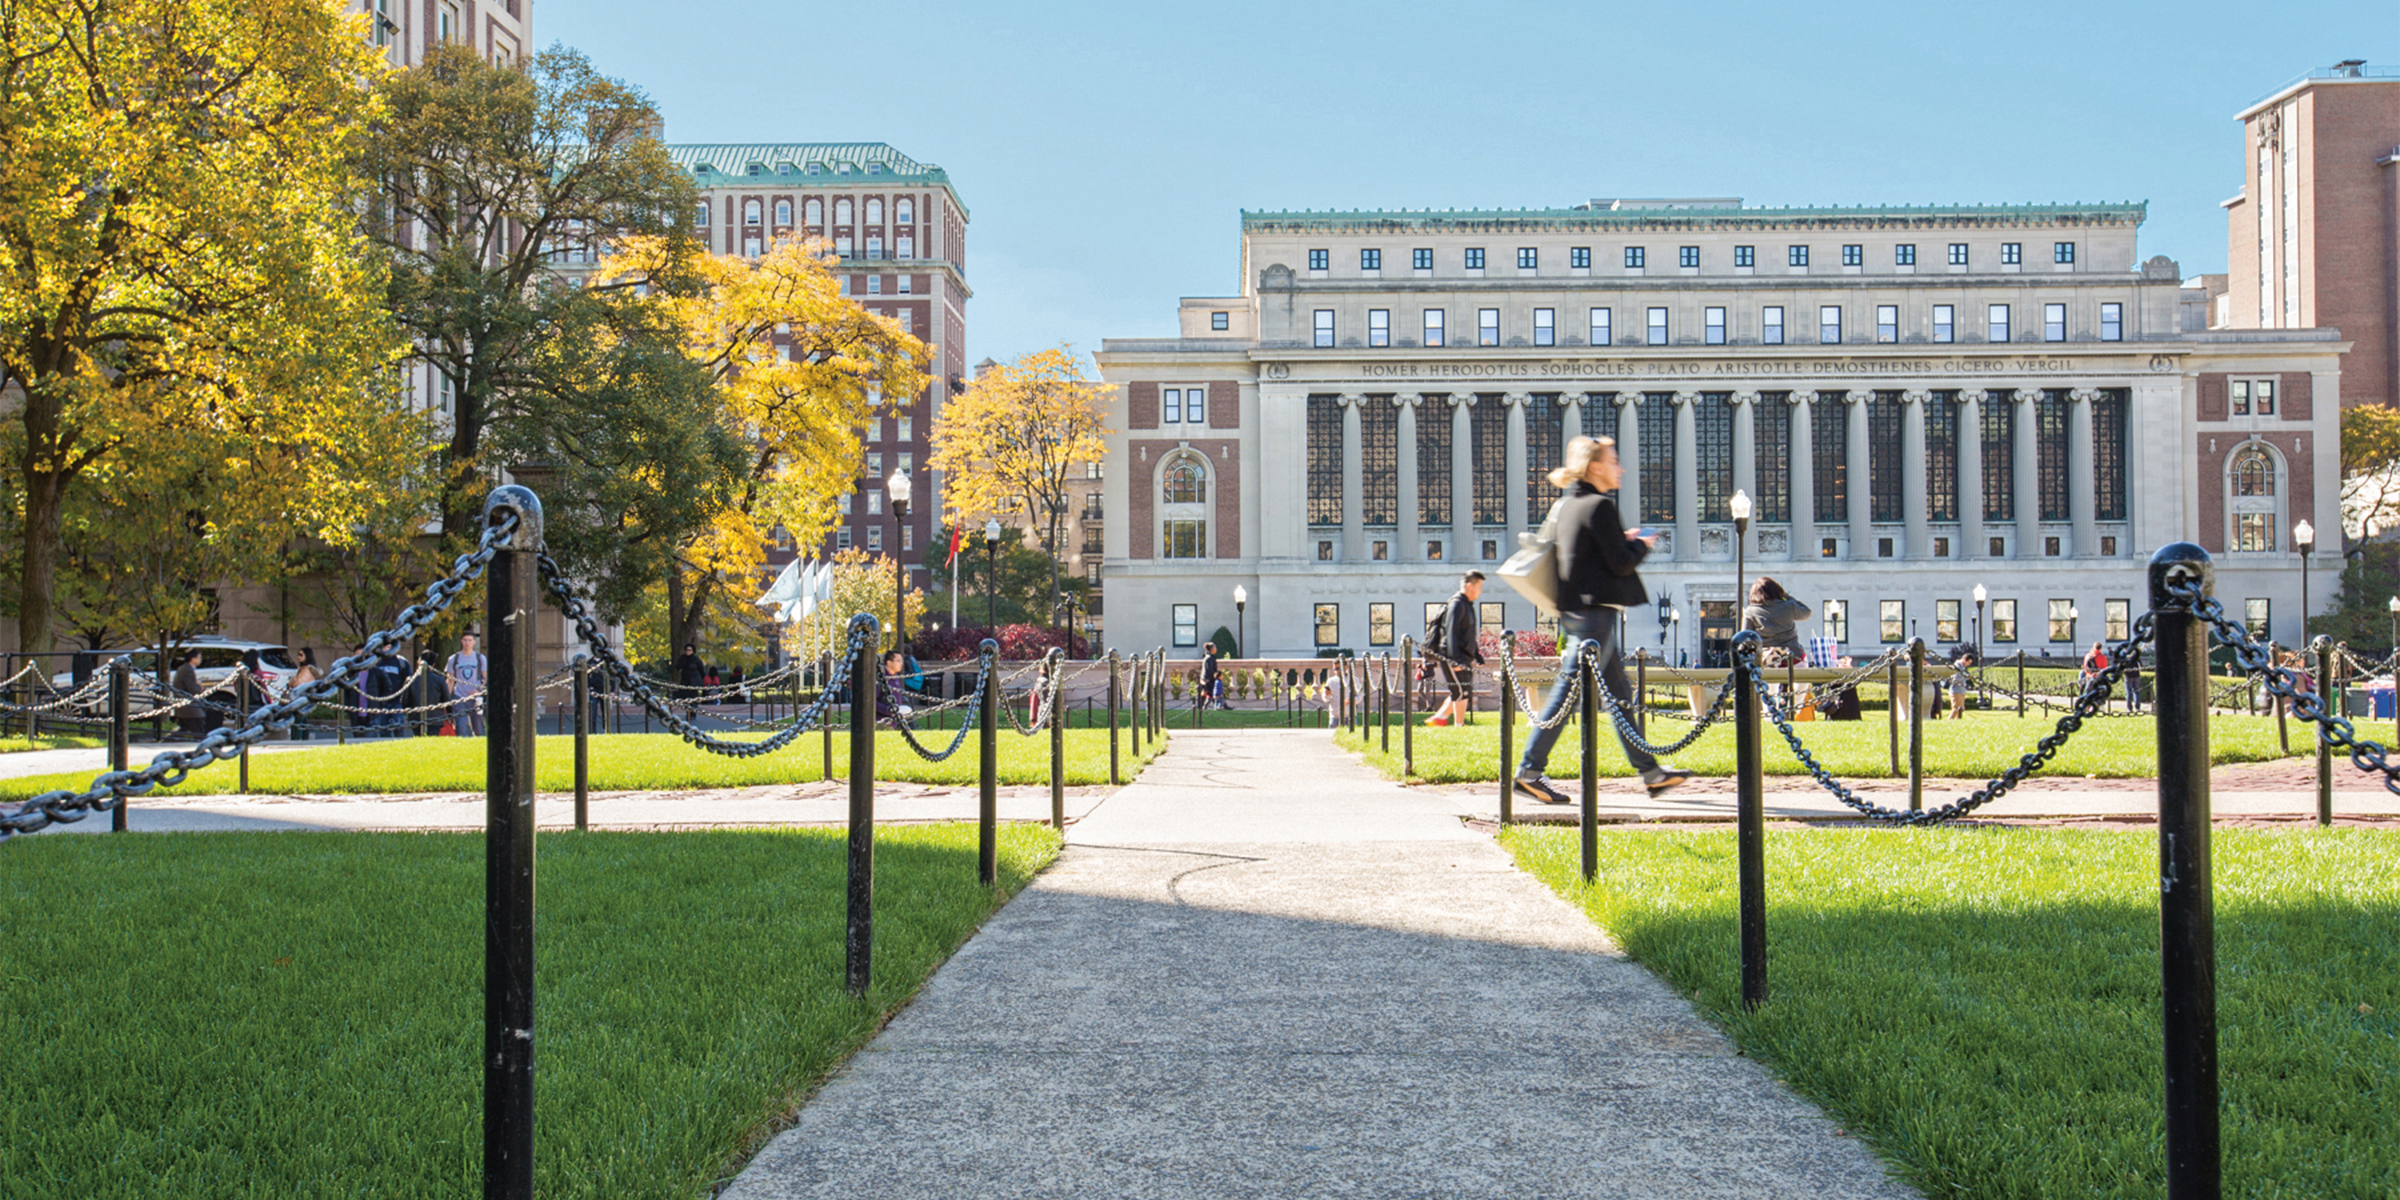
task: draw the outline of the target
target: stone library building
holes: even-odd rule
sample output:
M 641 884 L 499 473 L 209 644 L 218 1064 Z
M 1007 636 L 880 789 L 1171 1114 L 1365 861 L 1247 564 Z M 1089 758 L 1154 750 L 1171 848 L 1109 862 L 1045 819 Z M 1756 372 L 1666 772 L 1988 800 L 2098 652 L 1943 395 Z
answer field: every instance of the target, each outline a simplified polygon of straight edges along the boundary
M 1748 575 L 1772 575 L 1817 612 L 1810 628 L 1863 658 L 1919 635 L 1938 648 L 1978 640 L 1989 653 L 2065 656 L 2124 632 L 2146 603 L 2145 562 L 2159 545 L 2189 538 L 2219 553 L 2217 594 L 2258 628 L 2288 642 L 2298 637 L 2302 560 L 2291 532 L 2302 520 L 2327 529 L 2311 586 L 2322 601 L 2338 576 L 2339 333 L 2327 328 L 2213 329 L 2187 303 L 2176 263 L 2137 255 L 2141 204 L 1766 208 L 1713 199 L 1613 200 L 1546 210 L 1243 213 L 1238 295 L 1182 299 L 1178 337 L 1107 339 L 1097 360 L 1116 393 L 1105 495 L 1105 572 L 1112 642 L 1190 655 L 1221 626 L 1253 657 L 1393 650 L 1472 567 L 1492 572 L 1557 497 L 1544 476 L 1576 433 L 1614 437 L 1625 467 L 1620 510 L 1659 540 L 1643 572 L 1655 604 L 1628 615 L 1629 646 L 1695 664 L 1721 661 L 1736 625 L 1733 495 L 1752 498 Z M 1495 579 L 1481 604 L 1486 629 L 1535 629 L 1533 606 Z

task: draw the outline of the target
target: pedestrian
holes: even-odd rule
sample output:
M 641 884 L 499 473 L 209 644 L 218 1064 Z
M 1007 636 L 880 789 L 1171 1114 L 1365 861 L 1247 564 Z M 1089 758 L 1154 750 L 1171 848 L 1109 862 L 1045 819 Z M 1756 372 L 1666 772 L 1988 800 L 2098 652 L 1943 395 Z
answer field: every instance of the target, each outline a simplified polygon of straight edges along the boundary
M 1221 710 L 1229 707 L 1223 699 L 1224 689 L 1219 662 L 1219 648 L 1214 641 L 1204 644 L 1201 671 L 1201 683 L 1203 703 Z
M 177 716 L 178 727 L 189 739 L 196 740 L 207 732 L 210 725 L 204 707 L 206 701 L 198 699 L 201 689 L 197 673 L 203 654 L 197 647 L 186 650 L 172 677 L 172 689 L 177 699 L 183 702 Z
M 1480 570 L 1469 570 L 1461 578 L 1460 589 L 1449 598 L 1441 615 L 1427 625 L 1424 648 L 1432 666 L 1441 673 L 1449 696 L 1425 723 L 1437 727 L 1465 722 L 1473 704 L 1473 666 L 1485 662 L 1479 646 L 1477 606 L 1486 578 Z
M 1655 536 L 1623 528 L 1613 498 L 1623 475 L 1613 439 L 1578 436 L 1567 445 L 1563 464 L 1547 476 L 1552 485 L 1566 490 L 1555 510 L 1560 635 L 1577 639 L 1562 646 L 1561 667 L 1516 769 L 1514 787 L 1548 803 L 1566 803 L 1569 799 L 1544 777 L 1549 754 L 1566 722 L 1559 719 L 1576 684 L 1575 656 L 1584 641 L 1596 647 L 1600 678 L 1621 709 L 1631 704 L 1631 687 L 1623 669 L 1621 637 L 1625 608 L 1650 602 L 1637 568 L 1655 544 Z M 1687 781 L 1693 772 L 1662 765 L 1620 726 L 1618 735 L 1628 762 L 1637 769 L 1648 792 L 1655 797 Z
M 1972 673 L 1981 663 L 1976 649 L 1970 644 L 1962 644 L 1957 649 L 1951 661 L 1953 669 L 1949 684 L 1952 695 L 1952 719 L 1962 719 L 1972 686 Z
M 1790 596 L 1779 582 L 1768 576 L 1762 576 L 1750 586 L 1747 606 L 1742 616 L 1742 628 L 1757 631 L 1760 637 L 1759 662 L 1762 667 L 1779 668 L 1798 663 L 1804 655 L 1797 624 L 1811 618 L 1814 612 L 1804 603 Z
M 479 650 L 479 639 L 475 633 L 464 633 L 460 639 L 460 649 L 448 659 L 443 669 L 452 699 L 452 723 L 456 736 L 485 737 L 484 695 L 488 674 L 488 660 Z
M 2079 681 L 2087 683 L 2095 676 L 2106 670 L 2109 665 L 2109 660 L 2103 642 L 2096 641 L 2091 649 L 2082 660 Z
M 696 652 L 696 644 L 686 643 L 672 665 L 674 683 L 686 702 L 687 714 L 696 716 L 696 707 L 699 694 L 704 685 L 706 668 Z
M 876 692 L 876 715 L 879 722 L 887 723 L 896 728 L 902 726 L 913 714 L 913 708 L 904 701 L 903 690 L 905 684 L 906 656 L 895 648 L 882 656 L 882 672 Z
M 393 646 L 387 645 L 376 654 L 368 674 L 367 688 L 371 693 L 364 707 L 371 709 L 370 728 L 383 737 L 399 736 L 404 728 L 409 668 Z
M 295 672 L 287 684 L 286 697 L 296 696 L 321 677 L 312 648 L 303 647 L 298 652 Z M 310 713 L 303 711 L 294 721 L 292 735 L 293 740 L 309 740 L 311 736 Z

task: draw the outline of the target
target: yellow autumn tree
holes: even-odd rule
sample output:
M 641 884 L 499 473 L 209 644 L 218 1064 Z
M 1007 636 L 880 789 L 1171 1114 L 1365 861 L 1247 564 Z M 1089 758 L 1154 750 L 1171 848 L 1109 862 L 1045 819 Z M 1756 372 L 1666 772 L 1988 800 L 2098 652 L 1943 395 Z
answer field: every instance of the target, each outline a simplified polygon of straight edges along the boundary
M 1039 531 L 1052 567 L 1052 602 L 1056 605 L 1064 522 L 1070 498 L 1070 481 L 1083 478 L 1089 465 L 1103 459 L 1108 385 L 1086 379 L 1079 358 L 1064 347 L 1030 353 L 984 370 L 961 394 L 951 399 L 933 426 L 930 466 L 945 473 L 948 504 L 964 522 L 990 517 L 1021 522 Z
M 669 300 L 682 326 L 685 354 L 703 369 L 720 402 L 719 419 L 748 446 L 748 459 L 723 504 L 705 525 L 676 543 L 673 566 L 663 583 L 670 644 L 692 641 L 714 605 L 728 601 L 745 615 L 772 530 L 780 525 L 804 546 L 818 541 L 834 527 L 838 497 L 858 487 L 865 427 L 883 396 L 914 396 L 927 386 L 930 349 L 889 318 L 872 313 L 843 294 L 827 245 L 782 239 L 757 260 L 713 255 L 685 265 L 674 261 L 681 249 L 665 239 L 632 239 L 600 269 L 601 280 L 660 277 L 681 268 L 699 273 L 697 286 Z

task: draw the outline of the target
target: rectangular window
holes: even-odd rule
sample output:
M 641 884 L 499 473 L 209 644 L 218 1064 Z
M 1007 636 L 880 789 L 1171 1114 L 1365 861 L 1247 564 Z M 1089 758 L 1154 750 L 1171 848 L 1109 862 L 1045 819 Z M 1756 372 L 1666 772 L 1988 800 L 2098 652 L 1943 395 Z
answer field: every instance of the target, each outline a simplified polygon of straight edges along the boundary
M 1681 246 L 1678 251 L 1679 259 L 1679 267 L 1686 269 L 1697 269 L 1700 264 L 1700 251 L 1698 246 Z
M 1317 348 L 1332 348 L 1335 344 L 1335 311 L 1319 309 L 1314 311 L 1314 333 L 1313 346 Z
M 1431 527 L 1445 527 L 1452 523 L 1451 483 L 1452 477 L 1453 424 L 1450 410 L 1435 401 L 1420 401 L 1421 406 L 1416 426 L 1417 496 L 1419 524 Z
M 1820 323 L 1819 344 L 1838 345 L 1842 340 L 1842 311 L 1839 305 L 1822 305 L 1820 309 Z
M 2037 460 L 2038 516 L 2041 521 L 2066 521 L 2071 519 L 2068 440 L 2071 426 L 2069 402 L 2062 392 L 2045 389 L 2035 403 Z
M 1668 309 L 1664 307 L 1649 307 L 1647 311 L 1647 345 L 1666 345 L 1669 339 Z
M 1464 264 L 1466 269 L 1479 271 L 1484 269 L 1485 261 L 1485 256 L 1483 248 L 1469 248 L 1464 251 Z
M 1507 469 L 1507 407 L 1495 400 L 1475 404 L 1470 411 L 1471 456 L 1474 472 L 1472 480 L 1473 520 L 1478 526 L 1504 526 L 1507 522 L 1507 496 L 1510 484 Z
M 1879 629 L 1880 640 L 1887 644 L 1903 643 L 1906 639 L 1905 602 L 1900 600 L 1883 600 L 1878 603 Z
M 2269 598 L 2249 598 L 2244 601 L 2244 627 L 2250 637 L 2263 640 L 2271 636 L 2270 631 L 2271 608 Z
M 913 526 L 903 525 L 901 529 L 901 543 L 900 550 L 905 551 L 913 551 Z
M 2244 552 L 2269 552 L 2276 549 L 2271 514 L 2255 512 L 2235 513 L 2234 539 L 2233 550 Z
M 2044 305 L 2044 341 L 2049 342 L 2062 342 L 2066 340 L 2066 306 L 2062 303 L 2049 303 Z
M 2000 643 L 2013 643 L 2017 641 L 2017 602 L 2013 599 L 1999 599 L 1991 601 L 1991 640 Z
M 1613 344 L 1612 322 L 1612 309 L 1604 307 L 1594 307 L 1589 310 L 1589 344 L 1596 346 L 1607 346 Z
M 1842 265 L 1846 267 L 1858 267 L 1863 266 L 1863 246 L 1858 244 L 1846 244 L 1842 246 Z
M 1556 345 L 1555 330 L 1555 310 L 1550 308 L 1536 308 L 1533 313 L 1533 344 L 1537 346 L 1552 346 Z
M 1787 393 L 1764 393 L 1754 401 L 1755 479 L 1758 491 L 1755 501 L 1757 520 L 1775 523 L 1789 521 L 1791 405 Z
M 1637 411 L 1639 454 L 1642 481 L 1641 511 L 1637 524 L 1669 524 L 1676 520 L 1675 488 L 1671 485 L 1677 460 L 1677 424 L 1671 393 L 1652 392 L 1641 395 Z M 1657 481 L 1664 486 L 1651 486 L 1651 481 Z
M 1527 471 L 1525 482 L 1525 513 L 1527 522 L 1539 524 L 1561 492 L 1547 480 L 1547 473 L 1562 460 L 1564 439 L 1564 410 L 1556 394 L 1533 394 L 1524 406 L 1524 461 Z
M 1420 248 L 1412 250 L 1412 268 L 1421 271 L 1430 271 L 1433 266 L 1433 251 L 1429 248 Z
M 1952 243 L 1947 246 L 1948 264 L 1955 266 L 1965 266 L 1969 264 L 1969 245 L 1964 243 Z
M 1191 647 L 1197 644 L 1198 608 L 1196 604 L 1179 603 L 1172 606 L 1173 645 L 1177 647 Z
M 1360 254 L 1360 267 L 1362 271 L 1381 271 L 1381 249 L 1361 249 Z
M 1329 269 L 1330 251 L 1325 249 L 1310 249 L 1308 253 L 1308 266 L 1310 270 L 1322 271 Z
M 1903 422 L 1905 408 L 1898 393 L 1878 392 L 1868 401 L 1870 517 L 1875 522 L 1898 522 L 1906 519 L 1903 497 Z
M 2244 380 L 2232 380 L 2229 386 L 2231 415 L 2249 415 L 2251 402 L 2250 381 Z
M 896 432 L 896 439 L 903 442 L 913 441 L 913 417 L 902 415 L 895 418 Z
M 2130 601 L 2126 599 L 2104 599 L 2104 638 L 2113 641 L 2124 641 L 2130 634 Z
M 1364 526 L 1395 527 L 1399 521 L 1399 485 L 1398 406 L 1383 397 L 1375 396 L 1362 401 L 1359 406 L 1361 461 L 1358 474 L 1362 509 L 1361 519 Z
M 1170 559 L 1198 559 L 1206 557 L 1206 521 L 1198 519 L 1170 519 L 1165 522 L 1165 551 L 1163 557 Z
M 2009 393 L 1987 391 L 1979 408 L 1981 428 L 1980 434 L 1983 517 L 1987 522 L 2014 521 L 2014 427 L 2015 405 Z
M 2094 517 L 2100 521 L 2122 521 L 2128 518 L 2126 464 L 2127 460 L 2127 419 L 2130 392 L 2124 389 L 2104 389 L 2092 401 L 2092 454 L 2094 474 Z
M 1898 307 L 1894 305 L 1879 305 L 1876 309 L 1876 338 L 1879 343 L 1895 343 L 1898 339 Z
M 1478 605 L 1479 631 L 1497 635 L 1505 632 L 1505 607 L 1502 601 L 1479 601 Z
M 1812 427 L 1812 474 L 1816 521 L 1830 523 L 1846 521 L 1848 516 L 1847 491 L 1847 472 L 1848 412 L 1838 394 L 1820 393 L 1810 408 Z
M 1538 270 L 1539 258 L 1538 248 L 1530 247 L 1522 247 L 1517 250 L 1517 265 L 1520 270 Z
M 1961 601 L 1954 599 L 1935 601 L 1935 640 L 1940 643 L 1955 643 L 1961 640 Z
M 1499 346 L 1501 342 L 1499 310 L 1495 308 L 1478 309 L 1478 346 Z
M 853 510 L 853 496 L 847 492 L 837 495 L 837 511 L 843 515 L 850 515 Z
M 2076 641 L 2075 623 L 2075 608 L 2071 599 L 2055 599 L 2048 600 L 2048 641 L 2055 643 L 2072 643 Z
M 1343 414 L 1339 397 L 1332 395 L 1310 395 L 1307 400 L 1306 417 L 1308 496 L 1308 523 L 1313 526 L 1337 526 L 1343 523 Z
M 1914 266 L 1916 262 L 1916 247 L 1912 244 L 1900 244 L 1895 246 L 1895 266 Z
M 1699 521 L 1707 522 L 1730 522 L 1729 502 L 1733 487 L 1733 412 L 1730 392 L 1702 393 L 1694 407 L 1695 461 Z
M 1958 437 L 1959 413 L 1957 392 L 1933 392 L 1924 404 L 1927 519 L 1934 522 L 1950 522 L 1959 520 L 1958 471 Z
M 1575 247 L 1570 250 L 1570 263 L 1572 268 L 1588 270 L 1591 264 L 1590 247 Z
M 1637 246 L 1628 246 L 1623 249 L 1623 265 L 1629 269 L 1644 269 L 1646 261 L 1646 248 Z
M 2257 380 L 2254 385 L 2253 390 L 2255 415 L 2264 416 L 2275 415 L 2275 391 L 2276 385 L 2273 380 Z
M 1787 264 L 1791 267 L 1805 267 L 1809 265 L 1809 247 L 1805 245 L 1792 245 L 1787 247 Z
M 1734 247 L 1734 264 L 1736 268 L 1753 268 L 1755 264 L 1755 246 L 1742 245 Z
M 2008 342 L 2011 338 L 2010 327 L 2010 306 L 2006 304 L 1990 304 L 1987 308 L 1987 341 L 1996 344 Z
M 871 453 L 866 456 L 867 465 L 866 477 L 880 481 L 884 475 L 882 464 L 883 458 L 881 453 Z
M 1727 340 L 1726 333 L 1726 309 L 1722 307 L 1706 307 L 1704 311 L 1704 343 L 1710 345 L 1725 345 Z
M 2071 242 L 2059 242 L 2054 244 L 2054 264 L 2072 264 L 2076 261 L 2075 244 Z
M 853 533 L 848 527 L 836 529 L 835 540 L 835 549 L 840 550 L 848 550 L 853 548 Z
M 1373 347 L 1388 347 L 1390 343 L 1390 311 L 1386 309 L 1371 309 L 1368 313 L 1368 346 Z
M 1445 345 L 1445 310 L 1436 308 L 1423 309 L 1423 346 L 1430 348 L 1437 348 Z
M 1176 424 L 1182 421 L 1182 388 L 1163 388 L 1161 392 L 1161 422 L 1167 424 Z
M 1389 646 L 1395 644 L 1394 615 L 1394 605 L 1389 602 L 1373 602 L 1368 605 L 1369 611 L 1369 644 L 1376 646 Z
M 871 552 L 880 553 L 883 549 L 883 530 L 881 525 L 869 527 L 866 531 L 866 549 Z
M 2020 265 L 2022 260 L 2022 248 L 2021 243 L 2010 242 L 2001 244 L 2001 261 L 2003 265 Z
M 1932 341 L 1936 343 L 1952 343 L 1955 337 L 1955 313 L 1954 306 L 1946 304 L 1932 306 Z
M 1335 603 L 1318 603 L 1313 605 L 1314 629 L 1315 644 L 1320 647 L 1330 647 L 1338 645 L 1340 641 L 1339 605 Z
M 1848 642 L 1847 613 L 1846 602 L 1838 599 L 1827 599 L 1822 605 L 1823 633 L 1838 644 Z
M 1765 345 L 1780 345 L 1785 343 L 1784 328 L 1784 310 L 1782 306 L 1763 306 L 1762 311 L 1761 343 Z
M 2103 302 L 2100 307 L 2100 340 L 2104 342 L 2117 342 L 2123 340 L 2123 305 L 2118 302 Z

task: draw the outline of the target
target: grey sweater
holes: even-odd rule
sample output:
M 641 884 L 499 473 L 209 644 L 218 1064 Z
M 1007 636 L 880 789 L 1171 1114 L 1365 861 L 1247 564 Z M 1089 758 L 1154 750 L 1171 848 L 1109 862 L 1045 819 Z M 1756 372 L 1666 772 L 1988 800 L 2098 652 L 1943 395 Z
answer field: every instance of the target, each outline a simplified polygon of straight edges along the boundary
M 1783 599 L 1762 605 L 1750 605 L 1744 612 L 1743 627 L 1759 631 L 1763 647 L 1778 647 L 1796 650 L 1801 649 L 1796 627 L 1799 622 L 1809 619 L 1814 615 L 1809 606 L 1788 596 Z

